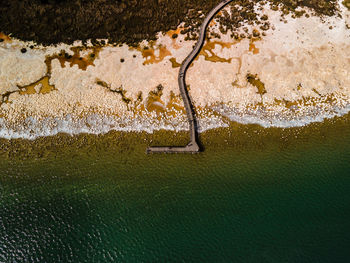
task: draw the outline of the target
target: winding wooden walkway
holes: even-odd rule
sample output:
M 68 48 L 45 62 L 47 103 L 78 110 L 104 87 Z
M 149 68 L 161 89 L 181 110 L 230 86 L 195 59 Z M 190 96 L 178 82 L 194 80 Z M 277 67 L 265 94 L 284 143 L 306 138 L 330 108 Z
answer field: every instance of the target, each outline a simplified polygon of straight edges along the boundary
M 186 111 L 189 124 L 190 132 L 190 143 L 183 147 L 167 146 L 150 147 L 147 149 L 147 153 L 196 153 L 200 151 L 197 128 L 198 128 L 193 106 L 190 99 L 188 92 L 186 88 L 186 73 L 191 64 L 194 60 L 201 50 L 205 41 L 206 31 L 208 26 L 210 22 L 220 10 L 224 8 L 228 4 L 234 0 L 224 0 L 214 7 L 206 17 L 201 26 L 199 38 L 194 48 L 190 54 L 186 58 L 183 62 L 180 68 L 178 78 L 178 82 L 180 91 L 184 104 Z

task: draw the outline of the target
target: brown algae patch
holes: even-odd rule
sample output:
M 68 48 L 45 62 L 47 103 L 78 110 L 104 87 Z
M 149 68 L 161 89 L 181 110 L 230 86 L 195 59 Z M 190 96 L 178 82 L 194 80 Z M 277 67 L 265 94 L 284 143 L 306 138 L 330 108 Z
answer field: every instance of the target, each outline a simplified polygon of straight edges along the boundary
M 317 93 L 320 97 L 309 97 L 311 96 L 305 97 L 304 96 L 300 99 L 296 100 L 279 99 L 275 98 L 273 103 L 264 103 L 263 106 L 271 108 L 273 108 L 276 106 L 282 106 L 286 108 L 287 109 L 294 111 L 298 109 L 309 107 L 317 107 L 317 106 L 326 104 L 327 105 L 335 105 L 338 99 L 338 96 L 334 94 L 322 95 L 317 92 Z M 252 108 L 256 108 L 256 105 L 250 105 L 247 107 Z
M 257 93 L 261 95 L 261 96 L 267 93 L 265 86 L 265 84 L 260 80 L 256 74 L 255 75 L 248 73 L 246 76 L 246 78 L 248 82 L 249 83 L 257 88 Z
M 0 105 L 2 105 L 4 103 L 9 103 L 9 101 L 11 94 L 14 94 L 19 92 L 17 91 L 7 91 L 9 92 L 5 92 L 5 93 L 0 95 L 0 100 L 1 98 Z
M 155 64 L 163 61 L 165 57 L 172 55 L 171 50 L 170 52 L 166 46 L 160 45 L 155 48 L 153 47 L 153 43 L 151 40 L 150 46 L 142 47 L 138 47 L 137 50 L 141 53 L 143 58 L 145 58 L 143 65 Z M 196 59 L 200 56 L 204 56 L 205 60 L 212 62 L 231 63 L 232 58 L 227 59 L 219 56 L 213 52 L 217 44 L 222 48 L 230 48 L 238 42 L 231 42 L 233 43 L 218 41 L 207 41 L 202 48 L 199 54 Z M 177 62 L 176 58 L 173 57 L 168 60 L 172 63 L 172 68 L 178 68 L 182 64 Z M 173 31 L 176 32 L 178 31 Z
M 126 96 L 127 91 L 120 87 L 117 89 L 113 89 L 110 84 L 109 84 L 104 81 L 97 79 L 96 82 L 99 85 L 107 89 L 111 92 L 114 92 L 120 95 L 122 100 L 126 105 L 128 111 L 133 111 L 135 114 L 146 117 L 148 113 L 156 112 L 159 120 L 161 114 L 166 117 L 166 116 L 170 116 L 174 117 L 180 114 L 185 114 L 185 110 L 183 106 L 181 106 L 182 101 L 180 95 L 176 95 L 171 90 L 170 97 L 168 103 L 165 103 L 162 99 L 164 87 L 160 84 L 153 90 L 149 92 L 147 97 L 144 99 L 141 91 L 135 100 Z
M 147 97 L 146 107 L 149 112 L 154 111 L 155 111 L 158 113 L 164 113 L 166 110 L 166 106 L 165 108 L 164 103 L 161 99 L 163 92 L 164 87 L 160 84 L 159 84 L 154 91 L 150 91 L 149 94 L 148 99 Z
M 117 94 L 121 95 L 122 100 L 126 105 L 129 111 L 129 104 L 130 104 L 132 100 L 126 96 L 126 92 L 128 92 L 120 86 L 118 89 L 112 89 L 111 85 L 110 85 L 105 82 L 101 80 L 97 79 L 95 83 L 107 89 L 111 92 L 117 93 Z
M 344 6 L 350 10 L 350 0 L 344 0 L 342 3 Z
M 11 41 L 11 38 L 7 35 L 6 35 L 1 32 L 0 33 L 0 43 L 3 42 L 7 43 Z
M 68 54 L 66 51 L 62 50 L 59 54 L 55 54 L 46 58 L 45 63 L 47 64 L 48 68 L 48 72 L 51 72 L 51 61 L 55 59 L 58 59 L 60 63 L 62 68 L 64 68 L 66 62 L 70 63 L 70 67 L 73 67 L 74 65 L 78 65 L 78 68 L 82 70 L 86 70 L 88 66 L 94 66 L 94 62 L 98 55 L 102 47 L 98 46 L 95 46 L 90 48 L 82 47 L 73 47 L 72 46 L 71 51 L 73 51 L 73 55 Z M 92 52 L 83 57 L 80 55 L 81 51 L 86 50 L 91 48 Z
M 181 47 L 181 46 L 177 44 L 177 39 L 180 33 L 184 28 L 180 27 L 175 30 L 170 30 L 165 34 L 168 35 L 170 38 L 171 36 L 172 42 L 172 47 L 175 49 L 180 49 Z
M 45 94 L 49 93 L 54 90 L 56 90 L 55 86 L 50 84 L 49 81 L 49 76 L 44 76 L 44 77 L 37 81 L 31 84 L 24 86 L 18 86 L 19 90 L 20 88 L 19 94 L 22 95 L 41 94 Z
M 196 58 L 197 60 L 200 55 L 204 56 L 205 60 L 207 61 L 214 62 L 231 63 L 232 59 L 232 58 L 227 59 L 225 58 L 220 57 L 216 54 L 215 54 L 214 50 L 217 44 L 218 45 L 222 47 L 220 48 L 229 48 L 237 43 L 238 42 L 227 43 L 229 42 L 215 41 L 207 41 L 202 48 L 197 58 Z
M 249 52 L 252 52 L 254 55 L 259 54 L 260 50 L 255 46 L 254 42 L 261 40 L 260 38 L 253 38 L 250 40 L 249 47 Z
M 172 90 L 170 93 L 170 99 L 167 105 L 168 113 L 169 114 L 172 116 L 176 116 L 175 115 L 180 112 L 184 114 L 185 114 L 185 109 L 182 105 L 182 99 L 180 95 L 175 95 L 175 94 Z
M 176 61 L 176 58 L 172 57 L 174 58 L 170 58 L 169 60 L 172 64 L 172 68 L 177 68 L 181 66 L 181 64 Z
M 154 43 L 150 42 L 150 47 L 138 47 L 137 49 L 140 53 L 141 51 L 142 56 L 145 60 L 143 63 L 143 65 L 155 64 L 162 62 L 165 57 L 173 55 L 172 54 L 167 48 L 166 46 L 160 45 L 155 48 L 153 48 L 153 44 Z M 157 52 L 158 54 L 158 55 L 156 54 Z

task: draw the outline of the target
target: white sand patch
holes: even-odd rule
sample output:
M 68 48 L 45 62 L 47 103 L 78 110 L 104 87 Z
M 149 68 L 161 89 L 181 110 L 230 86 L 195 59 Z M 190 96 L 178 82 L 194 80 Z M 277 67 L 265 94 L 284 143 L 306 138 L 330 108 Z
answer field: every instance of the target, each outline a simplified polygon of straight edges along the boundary
M 0 94 L 18 89 L 16 85 L 23 86 L 29 84 L 39 79 L 44 75 L 46 71 L 46 67 L 44 62 L 45 58 L 44 54 L 41 52 L 31 50 L 23 54 L 18 48 L 14 48 L 10 46 L 0 45 Z

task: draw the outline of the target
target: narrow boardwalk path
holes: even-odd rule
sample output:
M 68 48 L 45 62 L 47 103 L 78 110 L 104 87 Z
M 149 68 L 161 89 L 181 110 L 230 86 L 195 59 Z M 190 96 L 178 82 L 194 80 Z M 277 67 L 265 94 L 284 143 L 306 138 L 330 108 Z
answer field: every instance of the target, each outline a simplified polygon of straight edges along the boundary
M 214 7 L 206 17 L 201 26 L 199 38 L 194 48 L 190 54 L 186 58 L 183 62 L 180 68 L 178 78 L 178 82 L 180 91 L 184 104 L 186 111 L 190 129 L 190 140 L 189 144 L 183 147 L 162 146 L 156 147 L 150 147 L 147 149 L 147 153 L 195 153 L 200 151 L 199 143 L 198 139 L 197 122 L 195 116 L 193 105 L 191 102 L 188 92 L 186 88 L 186 82 L 185 80 L 187 71 L 193 61 L 201 50 L 205 41 L 206 31 L 208 26 L 210 22 L 218 12 L 222 9 L 229 3 L 234 0 L 224 0 Z

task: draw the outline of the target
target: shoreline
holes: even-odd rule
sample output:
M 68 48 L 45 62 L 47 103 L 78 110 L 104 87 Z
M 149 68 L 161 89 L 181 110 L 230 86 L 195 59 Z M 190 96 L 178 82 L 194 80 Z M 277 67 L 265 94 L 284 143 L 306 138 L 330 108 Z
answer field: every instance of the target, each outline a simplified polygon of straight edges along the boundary
M 127 154 L 132 152 L 137 155 L 144 155 L 147 147 L 154 145 L 185 145 L 188 141 L 188 131 L 182 131 L 176 132 L 163 130 L 159 130 L 152 133 L 142 132 L 132 132 L 110 131 L 104 134 L 81 134 L 72 135 L 60 133 L 54 136 L 40 137 L 33 140 L 21 139 L 0 139 L 0 155 L 3 160 L 10 160 L 14 161 L 50 159 L 63 154 L 78 154 L 82 156 L 99 155 L 103 152 L 110 154 L 114 152 L 121 154 Z M 347 115 L 326 120 L 319 123 L 313 123 L 307 126 L 288 128 L 264 128 L 258 125 L 248 124 L 231 123 L 230 127 L 211 129 L 199 134 L 200 143 L 204 146 L 205 152 L 230 150 L 236 152 L 262 151 L 266 147 L 274 147 L 278 150 L 288 147 L 295 147 L 305 142 L 314 142 L 316 146 L 319 141 L 338 140 L 337 138 L 344 136 L 346 137 L 350 129 L 350 112 Z

